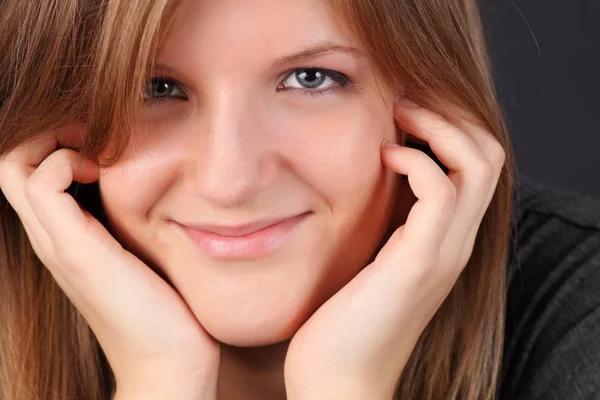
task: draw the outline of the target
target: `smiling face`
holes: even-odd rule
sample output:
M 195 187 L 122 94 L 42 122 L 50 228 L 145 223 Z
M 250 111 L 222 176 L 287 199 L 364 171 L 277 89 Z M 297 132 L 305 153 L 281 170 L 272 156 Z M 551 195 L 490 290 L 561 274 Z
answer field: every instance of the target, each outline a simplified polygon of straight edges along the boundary
M 312 47 L 332 45 L 362 49 L 338 15 L 326 2 L 315 0 L 202 0 L 186 2 L 156 60 L 162 65 L 147 89 L 148 100 L 125 154 L 116 165 L 102 171 L 99 183 L 107 218 L 116 236 L 125 246 L 163 274 L 180 293 L 207 331 L 220 341 L 233 345 L 260 346 L 288 339 L 319 306 L 354 277 L 370 261 L 387 228 L 396 202 L 397 176 L 382 166 L 379 146 L 383 139 L 398 140 L 391 109 L 395 93 L 377 78 L 368 58 L 358 52 L 337 50 L 290 59 L 286 57 Z M 276 249 L 259 253 L 244 252 L 247 241 L 220 238 L 208 244 L 222 249 L 212 253 L 194 242 L 181 225 L 237 225 L 304 214 Z

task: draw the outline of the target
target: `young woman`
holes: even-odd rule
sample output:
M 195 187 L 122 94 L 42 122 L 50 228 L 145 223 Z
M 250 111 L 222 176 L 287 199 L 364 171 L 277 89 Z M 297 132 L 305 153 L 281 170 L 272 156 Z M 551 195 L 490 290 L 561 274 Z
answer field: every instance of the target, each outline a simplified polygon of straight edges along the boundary
M 63 0 L 59 2 L 4 0 L 0 7 L 0 187 L 2 191 L 0 215 L 0 398 L 7 399 L 340 399 L 494 399 L 498 392 L 503 348 L 507 265 L 513 203 L 513 155 L 495 95 L 475 1 L 457 0 L 255 0 Z

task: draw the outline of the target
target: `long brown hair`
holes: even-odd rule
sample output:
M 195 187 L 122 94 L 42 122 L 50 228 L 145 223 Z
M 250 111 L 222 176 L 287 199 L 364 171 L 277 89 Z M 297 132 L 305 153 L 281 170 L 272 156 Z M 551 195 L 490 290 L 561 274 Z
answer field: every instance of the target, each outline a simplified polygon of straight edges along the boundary
M 497 102 L 476 0 L 335 0 L 335 4 L 372 57 L 380 73 L 392 84 L 405 83 L 414 99 L 443 114 L 445 103 L 466 111 L 477 122 L 489 130 L 504 147 L 507 157 L 494 197 L 480 227 L 471 259 L 448 298 L 423 332 L 398 382 L 397 399 L 494 399 L 497 393 L 504 337 L 505 285 L 514 185 L 514 157 L 502 113 Z M 178 0 L 3 0 L 0 10 L 0 157 L 24 141 L 42 132 L 79 121 L 89 129 L 80 156 L 95 159 L 106 167 L 115 164 L 127 146 L 129 129 L 140 108 L 140 97 L 152 59 L 179 8 Z M 76 398 L 90 400 L 108 400 L 114 389 L 114 377 L 92 332 L 35 255 L 17 215 L 0 194 L 0 392 L 0 400 Z M 98 192 L 90 191 L 82 201 L 93 204 Z M 109 148 L 109 157 L 98 161 L 98 154 Z

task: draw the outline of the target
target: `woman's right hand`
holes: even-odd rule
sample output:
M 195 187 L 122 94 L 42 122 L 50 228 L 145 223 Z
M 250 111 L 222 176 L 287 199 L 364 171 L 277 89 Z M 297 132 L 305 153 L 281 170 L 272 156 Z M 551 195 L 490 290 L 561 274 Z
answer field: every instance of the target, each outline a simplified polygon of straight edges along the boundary
M 35 252 L 65 293 L 85 318 L 98 340 L 116 377 L 117 385 L 117 398 L 135 399 L 139 398 L 216 399 L 220 353 L 219 343 L 205 331 L 177 292 L 137 257 L 125 250 L 97 219 L 81 208 L 76 200 L 64 191 L 75 181 L 85 184 L 99 180 L 100 168 L 87 158 L 82 164 L 76 163 L 76 151 L 64 147 L 71 147 L 73 140 L 80 141 L 83 128 L 73 126 L 44 134 L 34 141 L 24 143 L 0 159 L 0 188 L 20 218 Z

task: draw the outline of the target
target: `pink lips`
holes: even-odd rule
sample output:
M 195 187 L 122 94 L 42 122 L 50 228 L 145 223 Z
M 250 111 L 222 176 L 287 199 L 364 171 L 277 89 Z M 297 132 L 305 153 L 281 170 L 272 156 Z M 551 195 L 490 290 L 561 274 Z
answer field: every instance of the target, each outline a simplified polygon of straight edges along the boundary
M 279 220 L 262 221 L 252 224 L 230 227 L 211 226 L 207 225 L 199 226 L 188 226 L 178 224 L 190 238 L 205 254 L 214 259 L 227 260 L 261 258 L 281 247 L 297 225 L 311 213 L 304 213 L 290 218 Z

